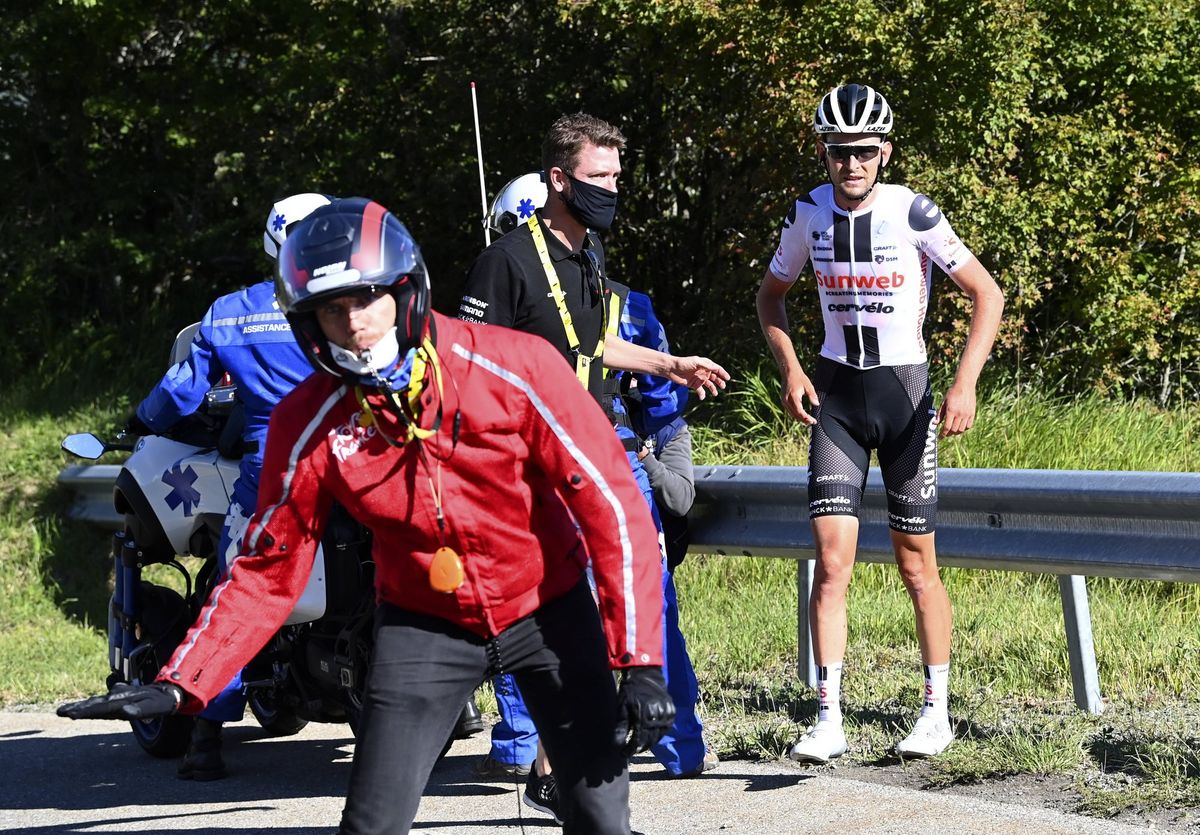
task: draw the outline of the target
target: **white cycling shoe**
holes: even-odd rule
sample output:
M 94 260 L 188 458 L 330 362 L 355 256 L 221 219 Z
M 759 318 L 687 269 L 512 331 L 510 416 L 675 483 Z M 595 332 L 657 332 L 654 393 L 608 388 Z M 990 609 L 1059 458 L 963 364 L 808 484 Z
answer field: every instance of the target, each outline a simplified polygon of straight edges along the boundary
M 899 756 L 912 758 L 936 756 L 944 751 L 954 740 L 954 734 L 947 717 L 936 717 L 922 714 L 916 722 L 912 731 L 906 738 L 896 744 L 895 751 Z
M 827 720 L 818 722 L 791 747 L 789 754 L 790 758 L 800 762 L 825 763 L 847 752 L 848 746 L 842 723 Z

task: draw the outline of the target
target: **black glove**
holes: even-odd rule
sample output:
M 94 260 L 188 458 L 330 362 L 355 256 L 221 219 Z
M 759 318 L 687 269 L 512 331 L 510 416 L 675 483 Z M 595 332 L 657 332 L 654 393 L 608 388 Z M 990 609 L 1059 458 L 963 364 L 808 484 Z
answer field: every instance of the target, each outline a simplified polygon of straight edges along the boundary
M 674 704 L 666 688 L 666 683 L 660 667 L 633 667 L 626 670 L 618 691 L 618 717 L 614 732 L 614 744 L 627 757 L 646 750 L 656 743 L 672 725 L 676 712 Z
M 173 684 L 159 683 L 135 686 L 121 683 L 114 686 L 110 693 L 58 706 L 57 715 L 74 719 L 146 719 L 175 713 L 183 702 L 183 691 Z
M 143 437 L 154 435 L 154 431 L 141 420 L 135 411 L 127 419 L 121 434 L 130 436 Z

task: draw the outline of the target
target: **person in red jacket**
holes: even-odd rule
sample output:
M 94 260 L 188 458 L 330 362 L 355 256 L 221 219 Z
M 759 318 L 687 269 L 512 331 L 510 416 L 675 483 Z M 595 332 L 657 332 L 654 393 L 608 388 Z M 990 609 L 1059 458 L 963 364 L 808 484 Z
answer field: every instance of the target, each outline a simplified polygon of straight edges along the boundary
M 552 347 L 536 336 L 461 322 L 430 311 L 428 278 L 418 249 L 403 224 L 377 202 L 354 198 L 333 201 L 291 231 L 278 258 L 277 295 L 303 350 L 318 371 L 285 398 L 271 416 L 257 508 L 237 558 L 156 682 L 61 706 L 58 713 L 75 718 L 144 718 L 173 712 L 196 713 L 280 626 L 305 585 L 328 506 L 336 500 L 373 531 L 378 608 L 375 640 L 341 833 L 408 832 L 427 778 L 467 696 L 489 675 L 514 673 L 558 771 L 566 832 L 629 833 L 627 757 L 652 745 L 671 724 L 675 710 L 663 683 L 659 553 L 655 528 L 605 416 Z M 584 573 L 590 560 L 600 602 L 594 605 Z

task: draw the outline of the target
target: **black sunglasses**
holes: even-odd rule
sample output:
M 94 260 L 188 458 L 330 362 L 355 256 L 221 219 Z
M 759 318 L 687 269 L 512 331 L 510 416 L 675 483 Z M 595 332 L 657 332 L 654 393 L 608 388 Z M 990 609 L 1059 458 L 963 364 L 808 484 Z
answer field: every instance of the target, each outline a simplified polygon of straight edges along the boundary
M 858 145 L 846 144 L 829 144 L 825 145 L 826 152 L 834 159 L 840 162 L 846 162 L 853 156 L 861 162 L 868 162 L 875 159 L 880 153 L 883 144 Z

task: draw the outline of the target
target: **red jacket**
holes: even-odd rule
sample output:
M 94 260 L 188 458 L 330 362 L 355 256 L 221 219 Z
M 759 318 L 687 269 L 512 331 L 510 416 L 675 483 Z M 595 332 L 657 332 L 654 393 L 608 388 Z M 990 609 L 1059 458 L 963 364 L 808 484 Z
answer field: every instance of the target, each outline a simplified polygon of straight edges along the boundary
M 542 338 L 494 326 L 476 325 L 433 314 L 444 386 L 443 420 L 437 435 L 426 443 L 425 465 L 414 443 L 392 448 L 374 426 L 363 427 L 354 389 L 325 374 L 313 374 L 278 405 L 271 417 L 256 513 L 228 579 L 214 589 L 199 618 L 160 675 L 203 703 L 211 699 L 280 627 L 306 584 L 327 512 L 335 499 L 372 531 L 378 599 L 402 608 L 443 618 L 487 638 L 577 585 L 590 555 L 612 667 L 661 665 L 661 564 L 655 527 L 629 468 L 624 450 L 604 415 L 557 352 Z M 434 495 L 439 458 L 446 544 L 462 556 L 466 580 L 455 593 L 441 593 L 430 588 L 428 568 L 438 546 Z M 437 391 L 427 388 L 421 423 L 431 425 L 436 410 Z M 403 438 L 402 428 L 380 409 L 387 435 Z M 452 444 L 453 417 L 462 409 L 458 444 Z

